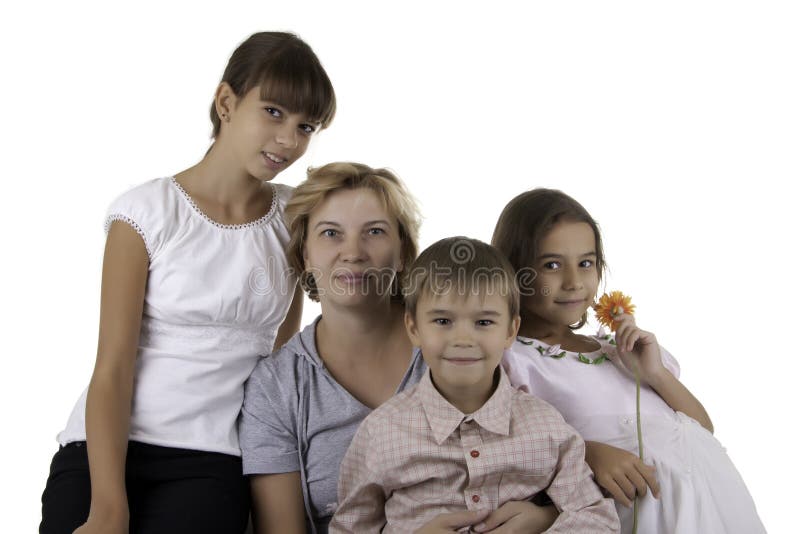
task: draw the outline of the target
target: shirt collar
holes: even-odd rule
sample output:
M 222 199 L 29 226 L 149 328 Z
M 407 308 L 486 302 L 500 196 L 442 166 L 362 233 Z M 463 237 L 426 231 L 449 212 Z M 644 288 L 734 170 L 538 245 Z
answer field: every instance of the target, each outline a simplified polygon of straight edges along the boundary
M 471 415 L 464 414 L 443 397 L 433 384 L 429 371 L 425 373 L 418 386 L 415 394 L 419 399 L 437 444 L 441 445 L 460 425 L 464 420 L 472 420 L 488 431 L 505 436 L 509 435 L 510 427 L 511 405 L 513 390 L 503 369 L 499 365 L 500 379 L 496 389 L 484 405 Z

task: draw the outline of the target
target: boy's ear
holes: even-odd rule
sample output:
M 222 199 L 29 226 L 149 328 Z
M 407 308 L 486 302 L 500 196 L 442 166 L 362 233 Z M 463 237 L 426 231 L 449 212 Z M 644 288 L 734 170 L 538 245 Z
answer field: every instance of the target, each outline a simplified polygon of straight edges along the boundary
M 510 349 L 516 339 L 521 323 L 521 318 L 518 314 L 517 316 L 513 317 L 509 327 L 509 336 L 506 341 L 505 348 Z
M 404 320 L 407 332 L 411 341 L 414 347 L 421 347 L 421 341 L 415 319 L 407 310 L 404 315 Z

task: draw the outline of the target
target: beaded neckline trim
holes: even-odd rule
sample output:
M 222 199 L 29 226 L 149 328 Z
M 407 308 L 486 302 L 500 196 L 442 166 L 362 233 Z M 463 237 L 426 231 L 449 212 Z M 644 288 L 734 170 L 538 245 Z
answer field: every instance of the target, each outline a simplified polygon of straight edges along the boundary
M 194 211 L 215 227 L 228 230 L 235 230 L 249 228 L 259 226 L 268 221 L 276 210 L 278 193 L 274 184 L 268 184 L 272 190 L 272 200 L 270 208 L 266 214 L 255 220 L 247 223 L 239 224 L 223 224 L 214 220 L 207 215 L 196 205 L 194 201 L 173 176 L 170 180 L 180 193 L 186 200 Z

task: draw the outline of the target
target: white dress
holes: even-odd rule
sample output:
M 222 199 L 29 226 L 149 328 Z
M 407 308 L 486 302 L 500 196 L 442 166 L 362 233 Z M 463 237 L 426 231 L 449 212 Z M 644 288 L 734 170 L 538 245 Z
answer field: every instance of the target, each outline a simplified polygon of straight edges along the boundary
M 271 353 L 276 334 L 287 313 L 293 297 L 296 279 L 289 267 L 284 251 L 290 237 L 282 215 L 292 190 L 289 186 L 273 184 L 273 201 L 269 212 L 255 222 L 239 225 L 221 225 L 204 215 L 173 177 L 148 181 L 119 196 L 112 204 L 106 217 L 106 232 L 115 220 L 129 224 L 142 236 L 150 259 L 135 373 L 129 439 L 153 445 L 216 452 L 240 456 L 237 421 L 243 398 L 243 386 L 261 355 Z M 76 404 L 65 429 L 57 436 L 60 444 L 85 440 L 86 390 Z
M 692 418 L 673 410 L 650 387 L 642 386 L 640 398 L 644 462 L 656 467 L 661 493 L 660 499 L 654 499 L 650 492 L 639 502 L 639 534 L 706 534 L 729 533 L 756 534 L 765 532 L 752 499 L 739 473 L 716 438 Z M 538 340 L 520 337 L 504 356 L 503 365 L 513 385 L 531 393 L 552 404 L 585 440 L 603 442 L 638 455 L 635 380 L 618 359 L 613 339 L 602 332 L 595 336 L 601 347 L 597 352 L 582 354 L 561 350 L 558 345 L 551 346 Z M 623 533 L 632 531 L 632 509 L 617 504 Z M 666 368 L 677 377 L 680 369 L 676 360 L 662 348 L 662 360 Z

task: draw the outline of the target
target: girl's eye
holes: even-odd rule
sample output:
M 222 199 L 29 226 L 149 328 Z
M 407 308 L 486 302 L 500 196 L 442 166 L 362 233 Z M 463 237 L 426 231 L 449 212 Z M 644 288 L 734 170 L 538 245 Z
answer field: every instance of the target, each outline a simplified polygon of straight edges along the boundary
M 555 261 L 551 261 L 544 264 L 545 269 L 550 270 L 554 270 L 559 268 L 560 264 L 559 263 Z
M 593 266 L 594 264 L 595 263 L 591 260 L 584 260 L 580 262 L 580 267 L 585 268 L 589 268 Z
M 442 326 L 446 326 L 450 324 L 450 320 L 446 318 L 438 318 L 433 320 L 433 322 L 438 325 Z
M 490 326 L 494 324 L 494 321 L 487 319 L 477 320 L 476 324 L 479 326 L 485 327 L 486 326 Z
M 278 109 L 273 107 L 266 107 L 265 110 L 267 113 L 276 118 L 280 118 L 282 116 L 282 112 Z

